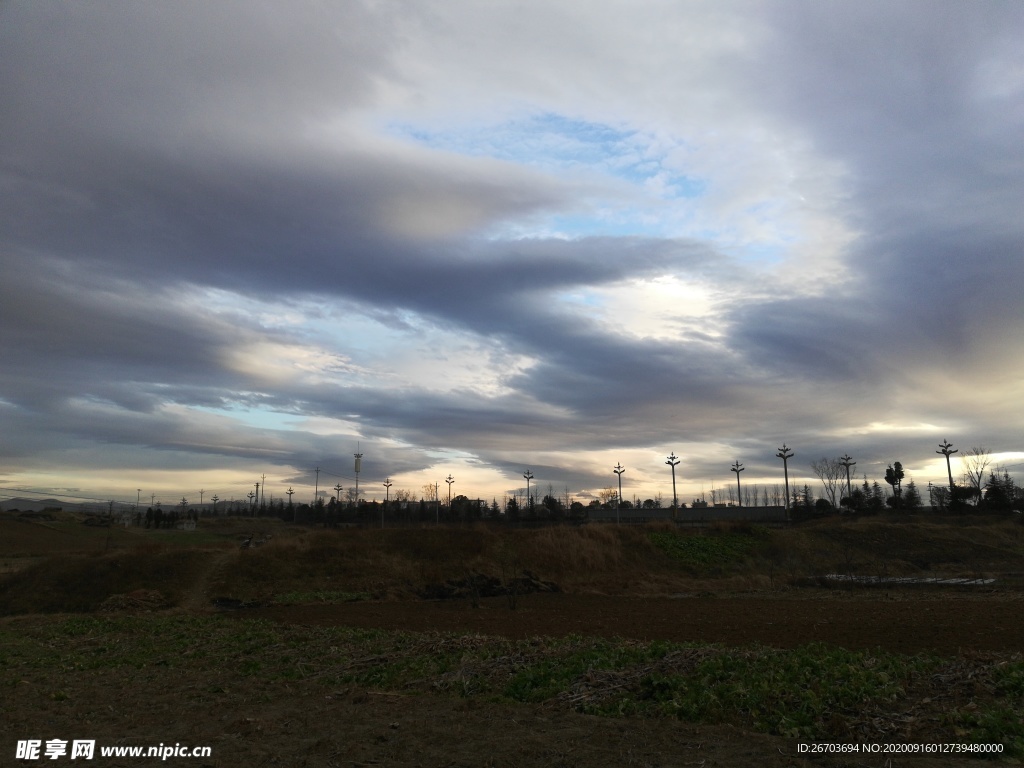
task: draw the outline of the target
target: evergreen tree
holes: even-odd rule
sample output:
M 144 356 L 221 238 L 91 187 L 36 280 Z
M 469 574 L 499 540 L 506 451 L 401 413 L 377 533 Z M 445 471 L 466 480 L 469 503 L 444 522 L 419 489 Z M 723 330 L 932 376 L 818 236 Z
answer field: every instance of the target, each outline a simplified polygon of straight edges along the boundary
M 903 493 L 902 500 L 902 506 L 909 511 L 917 511 L 921 509 L 923 505 L 921 497 L 914 481 L 911 479 Z
M 874 481 L 870 488 L 870 495 L 867 501 L 867 507 L 870 512 L 876 514 L 880 512 L 884 509 L 886 500 L 883 490 L 877 481 Z
M 994 472 L 990 473 L 988 481 L 985 486 L 984 495 L 982 505 L 985 510 L 995 512 L 1007 512 L 1012 510 L 1019 496 L 1019 490 L 1005 469 L 1002 476 L 997 476 Z
M 867 508 L 868 497 L 862 488 L 854 488 L 850 495 L 842 498 L 841 505 L 856 513 L 863 513 Z M 867 492 L 870 493 L 870 487 Z

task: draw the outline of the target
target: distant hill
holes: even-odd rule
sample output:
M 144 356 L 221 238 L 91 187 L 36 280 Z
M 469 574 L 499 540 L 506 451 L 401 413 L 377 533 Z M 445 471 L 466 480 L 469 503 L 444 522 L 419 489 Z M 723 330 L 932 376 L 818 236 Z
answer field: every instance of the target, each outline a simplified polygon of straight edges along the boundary
M 55 508 L 68 510 L 77 509 L 79 505 L 62 502 L 56 499 L 38 499 L 14 498 L 12 499 L 0 501 L 0 511 L 20 510 L 21 511 L 40 511 L 47 508 Z

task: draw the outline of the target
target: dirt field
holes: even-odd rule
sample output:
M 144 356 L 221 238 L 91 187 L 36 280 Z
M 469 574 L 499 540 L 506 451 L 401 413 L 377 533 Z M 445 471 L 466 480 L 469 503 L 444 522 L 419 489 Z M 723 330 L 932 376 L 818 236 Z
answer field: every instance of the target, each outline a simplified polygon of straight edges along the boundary
M 552 766 L 564 768 L 627 766 L 738 766 L 858 768 L 965 768 L 1022 762 L 887 754 L 807 755 L 797 751 L 802 739 L 734 727 L 746 713 L 697 725 L 684 717 L 583 715 L 562 692 L 528 704 L 512 700 L 497 687 L 467 694 L 451 684 L 463 671 L 510 653 L 496 638 L 537 639 L 511 667 L 543 670 L 550 637 L 581 636 L 716 644 L 739 658 L 755 645 L 789 649 L 800 659 L 807 644 L 907 655 L 932 652 L 943 659 L 941 669 L 910 680 L 905 697 L 886 702 L 875 723 L 855 705 L 836 715 L 842 742 L 872 741 L 859 734 L 904 733 L 925 741 L 971 741 L 968 731 L 945 726 L 944 710 L 1010 711 L 1007 733 L 1021 733 L 1019 694 L 994 691 L 992 669 L 1019 661 L 1024 644 L 1024 592 L 1008 588 L 788 588 L 738 591 L 737 583 L 768 584 L 851 563 L 874 574 L 872 557 L 886 541 L 899 540 L 907 558 L 898 573 L 996 576 L 1004 586 L 1019 569 L 1022 539 L 1017 527 L 917 526 L 890 530 L 878 522 L 860 522 L 790 530 L 764 539 L 731 532 L 702 538 L 703 549 L 668 552 L 653 546 L 646 531 L 604 529 L 526 532 L 512 536 L 460 531 L 296 533 L 254 553 L 209 533 L 205 550 L 178 549 L 177 539 L 133 531 L 95 532 L 70 521 L 39 526 L 13 521 L 0 542 L 11 614 L 0 618 L 0 765 L 63 764 L 71 760 L 16 761 L 15 746 L 20 739 L 95 739 L 98 745 L 210 745 L 212 758 L 97 758 L 78 764 L 122 768 L 157 764 L 225 768 L 260 766 L 335 768 L 390 766 Z M 521 566 L 559 583 L 567 592 L 520 595 L 514 612 L 505 598 L 417 600 L 410 595 L 427 585 L 465 576 L 464 563 L 500 575 L 505 542 L 517 545 Z M 331 676 L 339 669 L 396 669 L 406 662 L 392 634 L 356 648 L 342 645 L 344 627 L 408 631 L 420 665 L 436 646 L 456 660 L 443 673 L 426 669 L 397 684 Z M 107 597 L 144 588 L 167 598 L 151 613 L 127 605 L 109 614 Z M 265 607 L 223 611 L 212 604 L 221 595 L 275 602 Z M 381 593 L 406 599 L 319 603 L 316 594 L 368 596 Z M 624 680 L 585 671 L 582 682 L 624 691 Z M 629 584 L 635 595 L 657 586 L 660 597 L 601 594 L 613 583 Z M 748 554 L 732 555 L 717 544 L 750 541 Z M 672 559 L 691 555 L 739 558 L 704 562 Z M 130 549 L 134 539 L 159 542 L 161 548 Z M 60 555 L 38 567 L 42 555 Z
M 933 592 L 915 591 L 825 592 L 797 597 L 732 596 L 696 596 L 672 598 L 641 598 L 559 594 L 538 594 L 521 597 L 516 611 L 509 610 L 504 598 L 485 598 L 475 610 L 468 601 L 358 602 L 335 605 L 281 606 L 240 611 L 242 615 L 300 624 L 369 627 L 417 631 L 469 632 L 510 637 L 584 635 L 723 644 L 733 646 L 758 643 L 787 649 L 812 642 L 823 642 L 853 649 L 879 648 L 898 653 L 929 651 L 952 655 L 964 650 L 1017 652 L 1024 648 L 1024 601 L 1019 593 Z

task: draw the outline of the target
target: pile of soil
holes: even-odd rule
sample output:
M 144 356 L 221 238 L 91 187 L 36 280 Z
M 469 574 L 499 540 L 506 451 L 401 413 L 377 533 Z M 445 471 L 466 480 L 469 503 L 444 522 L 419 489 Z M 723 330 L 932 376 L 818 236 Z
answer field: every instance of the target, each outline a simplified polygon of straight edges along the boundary
M 151 611 L 163 609 L 170 606 L 170 602 L 160 591 L 139 589 L 126 594 L 118 594 L 112 595 L 102 602 L 98 610 L 102 612 L 141 611 Z
M 503 581 L 496 577 L 474 572 L 462 578 L 449 580 L 441 584 L 431 584 L 417 591 L 417 597 L 428 600 L 476 599 L 483 598 L 541 593 L 556 593 L 561 591 L 558 585 L 553 582 L 542 580 L 528 571 L 524 571 L 521 577 Z

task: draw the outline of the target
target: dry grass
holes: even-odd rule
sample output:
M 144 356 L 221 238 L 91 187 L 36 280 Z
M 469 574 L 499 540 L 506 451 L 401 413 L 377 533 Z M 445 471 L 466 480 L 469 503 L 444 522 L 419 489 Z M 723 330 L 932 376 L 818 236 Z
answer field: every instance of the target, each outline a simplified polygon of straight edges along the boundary
M 596 525 L 517 530 L 492 527 L 310 530 L 265 520 L 215 520 L 195 534 L 114 529 L 118 548 L 96 549 L 109 533 L 68 521 L 44 524 L 5 520 L 5 531 L 17 534 L 4 542 L 19 555 L 4 556 L 6 574 L 0 573 L 0 613 L 94 610 L 106 597 L 139 589 L 160 590 L 175 604 L 203 605 L 215 597 L 268 600 L 311 593 L 405 599 L 433 585 L 479 573 L 508 581 L 526 571 L 569 592 L 638 595 L 710 591 L 741 592 L 787 588 L 827 572 L 870 576 L 925 575 L 1008 575 L 1019 570 L 1024 548 L 1024 526 L 1007 521 L 924 520 L 895 522 L 883 517 L 855 520 L 831 519 L 773 531 L 742 524 L 718 525 L 702 531 L 680 530 L 669 524 L 645 526 Z M 238 549 L 239 536 L 254 532 L 271 538 L 259 549 Z M 76 550 L 71 548 L 72 532 L 82 534 Z
M 172 603 L 179 603 L 197 581 L 206 562 L 215 555 L 215 551 L 192 549 L 165 549 L 156 551 L 138 551 L 80 556 L 61 556 L 34 564 L 7 577 L 0 584 L 0 615 L 59 612 L 93 612 L 110 596 L 142 589 L 160 591 Z

